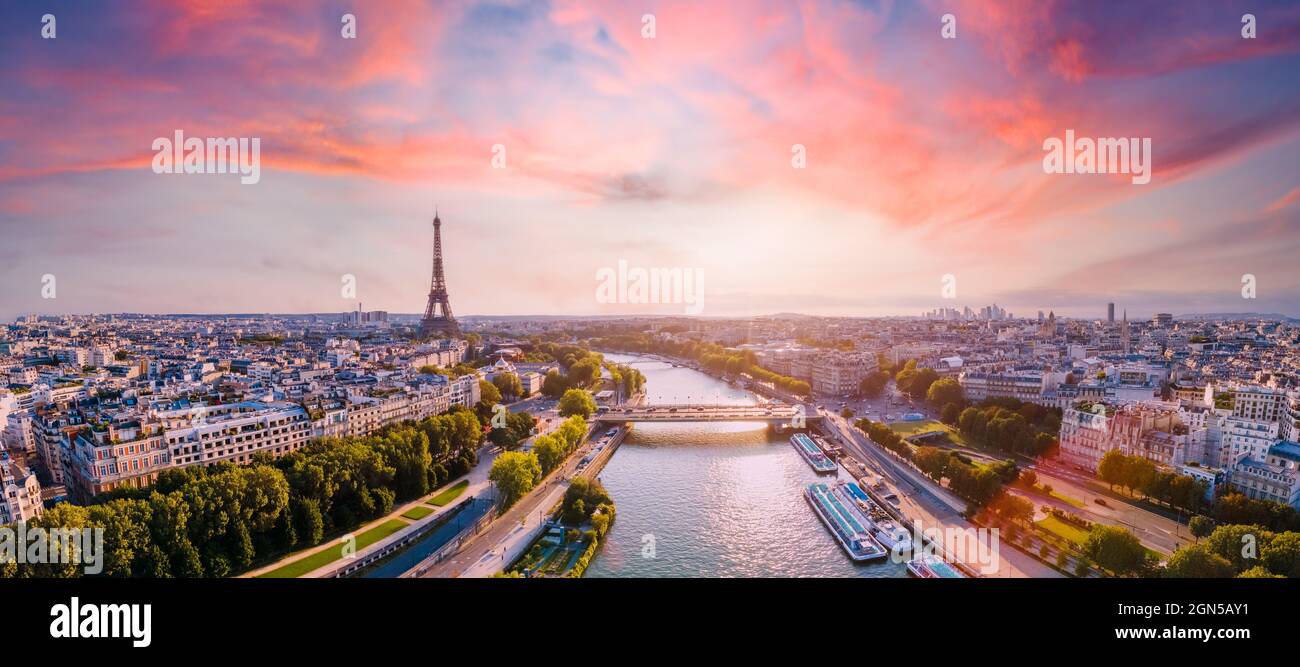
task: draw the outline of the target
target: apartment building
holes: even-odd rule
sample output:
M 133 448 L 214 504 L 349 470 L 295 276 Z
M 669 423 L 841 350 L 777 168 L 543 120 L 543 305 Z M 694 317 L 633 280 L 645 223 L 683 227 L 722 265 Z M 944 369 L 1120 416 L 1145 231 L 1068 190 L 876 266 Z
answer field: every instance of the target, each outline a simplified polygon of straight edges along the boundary
M 1279 423 L 1236 416 L 1229 416 L 1222 420 L 1218 465 L 1225 468 L 1231 468 L 1235 463 L 1243 458 L 1252 458 L 1263 461 L 1272 445 L 1279 441 Z
M 1047 390 L 1048 379 L 1050 375 L 1038 371 L 1001 373 L 995 372 L 967 371 L 957 376 L 966 398 L 971 401 L 979 401 L 988 398 L 1015 398 L 1024 402 L 1051 406 L 1056 404 L 1055 396 L 1049 396 Z
M 812 363 L 811 384 L 814 393 L 826 395 L 844 396 L 856 393 L 863 378 L 877 369 L 877 361 L 874 354 L 828 352 L 817 355 Z
M 1284 390 L 1256 385 L 1245 385 L 1234 387 L 1230 392 L 1233 398 L 1232 416 L 1246 419 L 1275 422 L 1280 421 L 1287 412 L 1289 407 L 1287 394 Z
M 84 502 L 99 494 L 121 487 L 141 488 L 152 484 L 159 472 L 172 466 L 169 448 L 163 437 L 161 426 L 132 420 L 119 423 L 99 423 L 87 424 L 69 433 L 62 443 L 62 460 L 68 491 L 72 497 Z
M 19 522 L 26 522 L 38 517 L 44 512 L 41 495 L 41 487 L 34 472 L 19 465 L 0 452 L 0 525 Z
M 1063 411 L 1059 453 L 1065 462 L 1095 472 L 1102 457 L 1111 450 L 1118 450 L 1125 455 L 1146 458 L 1162 466 L 1175 467 L 1194 461 L 1204 450 L 1204 428 L 1194 432 L 1182 422 L 1178 409 L 1170 405 L 1147 404 L 1128 404 L 1117 406 L 1100 403 L 1081 402 Z
M 1251 498 L 1277 502 L 1300 508 L 1300 443 L 1283 441 L 1269 447 L 1264 456 L 1257 458 L 1251 457 L 1243 458 L 1234 464 L 1231 475 L 1232 487 Z

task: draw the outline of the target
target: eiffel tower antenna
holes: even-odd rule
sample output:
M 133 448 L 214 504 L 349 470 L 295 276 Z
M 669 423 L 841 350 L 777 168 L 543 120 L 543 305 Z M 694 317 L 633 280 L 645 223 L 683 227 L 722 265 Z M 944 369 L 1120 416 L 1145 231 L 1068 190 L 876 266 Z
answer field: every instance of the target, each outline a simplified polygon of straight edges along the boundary
M 430 290 L 426 310 L 419 327 L 419 336 L 423 338 L 438 334 L 443 334 L 454 337 L 460 335 L 459 327 L 451 311 L 444 274 L 441 238 L 441 221 L 435 205 L 433 256 L 433 264 Z

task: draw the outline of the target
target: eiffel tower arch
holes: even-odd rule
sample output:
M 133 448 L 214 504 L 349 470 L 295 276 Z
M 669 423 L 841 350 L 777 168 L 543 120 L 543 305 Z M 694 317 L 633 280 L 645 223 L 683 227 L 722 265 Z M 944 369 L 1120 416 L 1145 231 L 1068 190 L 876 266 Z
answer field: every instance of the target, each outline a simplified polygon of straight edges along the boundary
M 451 311 L 444 274 L 441 238 L 441 221 L 436 212 L 433 224 L 434 231 L 433 262 L 431 285 L 425 312 L 420 324 L 418 335 L 423 338 L 439 335 L 457 337 L 461 334 L 459 327 Z

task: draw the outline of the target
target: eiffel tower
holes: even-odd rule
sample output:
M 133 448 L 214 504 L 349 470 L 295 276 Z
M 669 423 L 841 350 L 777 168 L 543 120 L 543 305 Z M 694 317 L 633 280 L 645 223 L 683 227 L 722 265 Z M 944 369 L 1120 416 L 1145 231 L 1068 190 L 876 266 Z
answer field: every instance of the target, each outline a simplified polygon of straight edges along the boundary
M 443 260 L 440 230 L 441 222 L 436 212 L 433 222 L 434 234 L 432 280 L 425 313 L 419 327 L 419 337 L 423 338 L 444 334 L 451 337 L 460 336 L 460 330 L 450 308 L 443 268 Z

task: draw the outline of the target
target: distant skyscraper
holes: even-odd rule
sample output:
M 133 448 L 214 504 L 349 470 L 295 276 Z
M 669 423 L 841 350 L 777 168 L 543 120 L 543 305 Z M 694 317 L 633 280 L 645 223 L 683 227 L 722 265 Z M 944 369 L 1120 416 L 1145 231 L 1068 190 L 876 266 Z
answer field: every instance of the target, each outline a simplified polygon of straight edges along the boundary
M 1115 321 L 1114 317 L 1115 305 L 1112 301 L 1112 303 L 1108 303 L 1108 324 L 1113 325 Z

